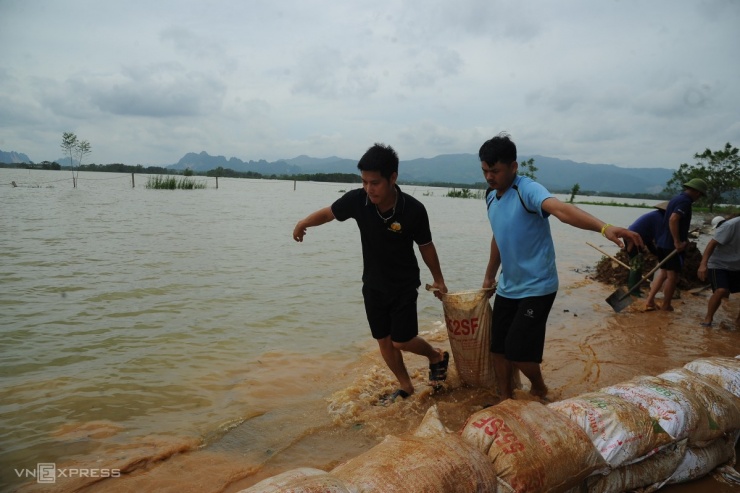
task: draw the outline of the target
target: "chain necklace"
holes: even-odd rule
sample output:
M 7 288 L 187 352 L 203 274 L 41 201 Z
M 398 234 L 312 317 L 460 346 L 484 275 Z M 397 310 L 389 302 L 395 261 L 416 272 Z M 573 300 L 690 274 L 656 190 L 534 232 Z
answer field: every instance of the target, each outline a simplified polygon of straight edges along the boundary
M 390 219 L 394 217 L 397 203 L 398 195 L 397 191 L 394 190 L 395 197 L 394 204 L 392 208 L 392 212 L 390 216 L 387 217 L 387 218 L 382 215 L 377 205 L 375 205 L 378 216 L 382 219 L 384 223 L 387 223 Z

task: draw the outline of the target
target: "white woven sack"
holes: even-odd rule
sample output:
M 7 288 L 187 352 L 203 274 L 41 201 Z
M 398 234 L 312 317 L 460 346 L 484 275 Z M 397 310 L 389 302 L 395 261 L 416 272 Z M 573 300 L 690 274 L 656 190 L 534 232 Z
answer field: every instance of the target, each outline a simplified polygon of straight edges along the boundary
M 737 433 L 732 433 L 714 441 L 711 445 L 704 447 L 690 447 L 687 449 L 683 459 L 674 473 L 668 481 L 668 484 L 684 482 L 696 479 L 705 476 L 719 466 L 726 464 L 733 465 L 735 460 L 735 442 L 737 438 Z
M 711 357 L 709 358 L 700 358 L 684 365 L 684 368 L 704 376 L 716 382 L 740 399 L 740 357 L 733 358 L 727 357 Z
M 685 389 L 702 403 L 708 414 L 710 427 L 709 434 L 705 437 L 707 442 L 705 445 L 728 432 L 740 429 L 740 399 L 714 381 L 701 375 L 684 368 L 679 368 L 658 375 L 658 377 L 673 382 Z
M 599 391 L 617 396 L 635 404 L 647 411 L 650 416 L 656 419 L 662 428 L 676 441 L 688 437 L 690 446 L 699 429 L 704 430 L 707 426 L 707 412 L 698 401 L 677 385 L 665 380 L 649 376 L 640 376 L 625 382 L 607 387 Z M 706 436 L 702 433 L 699 439 L 704 440 Z M 699 427 L 700 422 L 703 426 Z
M 638 406 L 620 397 L 600 392 L 594 392 L 552 403 L 546 406 L 562 414 L 581 427 L 589 437 L 596 448 L 612 469 L 645 457 L 673 440 L 671 436 L 663 430 L 649 414 Z
M 663 447 L 660 451 L 641 461 L 620 467 L 613 470 L 605 476 L 594 475 L 586 479 L 587 493 L 610 493 L 632 491 L 655 484 L 656 488 L 648 488 L 648 492 L 656 490 L 671 476 L 683 459 L 687 445 L 687 439 L 675 442 Z

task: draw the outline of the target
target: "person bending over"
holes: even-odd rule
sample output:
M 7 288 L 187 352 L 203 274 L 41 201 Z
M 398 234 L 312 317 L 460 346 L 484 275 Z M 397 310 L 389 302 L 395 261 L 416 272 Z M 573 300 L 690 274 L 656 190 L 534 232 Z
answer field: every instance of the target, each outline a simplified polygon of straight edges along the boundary
M 672 300 L 683 264 L 683 253 L 688 245 L 688 237 L 692 214 L 692 204 L 707 193 L 707 185 L 705 181 L 697 177 L 683 184 L 684 191 L 673 198 L 668 204 L 661 227 L 656 237 L 657 254 L 659 261 L 667 260 L 657 272 L 652 283 L 645 307 L 646 311 L 656 310 L 655 297 L 659 291 L 663 289 L 663 301 L 659 309 L 666 311 L 673 311 Z M 670 256 L 674 249 L 678 254 Z

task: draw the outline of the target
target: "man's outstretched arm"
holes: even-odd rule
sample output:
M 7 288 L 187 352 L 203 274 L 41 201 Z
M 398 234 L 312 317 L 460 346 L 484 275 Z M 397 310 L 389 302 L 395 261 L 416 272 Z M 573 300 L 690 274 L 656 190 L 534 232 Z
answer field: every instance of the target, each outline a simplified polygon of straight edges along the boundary
M 556 217 L 562 222 L 581 229 L 598 232 L 621 248 L 624 248 L 623 239 L 628 239 L 639 248 L 643 248 L 644 244 L 640 235 L 625 228 L 612 225 L 601 220 L 573 205 L 562 202 L 554 197 L 546 198 L 542 203 L 542 210 Z
M 326 207 L 316 211 L 300 221 L 296 225 L 293 232 L 293 239 L 298 242 L 302 242 L 308 228 L 318 226 L 334 220 L 334 216 L 331 207 Z

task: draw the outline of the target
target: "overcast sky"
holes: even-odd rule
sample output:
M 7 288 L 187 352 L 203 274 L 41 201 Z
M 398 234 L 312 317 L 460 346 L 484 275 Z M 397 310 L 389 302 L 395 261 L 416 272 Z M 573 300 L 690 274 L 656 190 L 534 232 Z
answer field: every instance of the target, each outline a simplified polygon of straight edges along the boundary
M 202 152 L 245 160 L 274 160 L 299 156 L 359 158 L 374 141 L 393 145 L 403 160 L 453 153 L 476 153 L 483 141 L 501 131 L 509 131 L 521 153 L 628 167 L 677 167 L 705 149 L 719 150 L 727 142 L 740 145 L 740 0 L 506 0 L 332 1 L 316 0 L 142 0 L 0 0 L 0 150 L 26 153 L 34 162 L 59 159 L 62 132 L 73 132 L 93 146 L 85 162 L 155 165 L 175 164 L 186 152 Z

